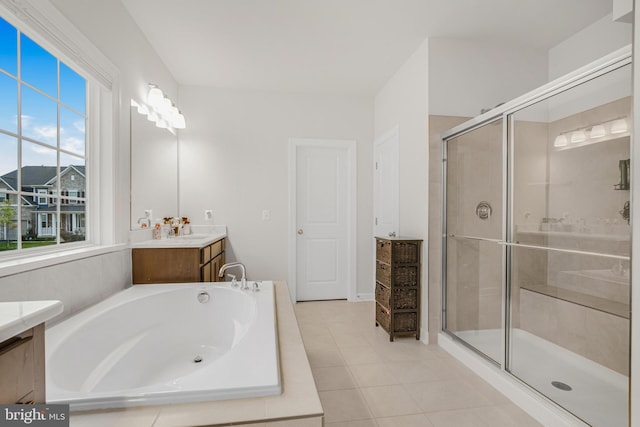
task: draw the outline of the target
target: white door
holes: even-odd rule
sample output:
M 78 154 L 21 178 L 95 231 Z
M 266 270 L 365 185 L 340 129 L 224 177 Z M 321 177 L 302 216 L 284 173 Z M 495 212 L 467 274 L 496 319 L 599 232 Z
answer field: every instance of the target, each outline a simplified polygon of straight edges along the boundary
M 352 181 L 350 146 L 331 141 L 317 141 L 296 146 L 295 163 L 295 218 L 296 248 L 295 253 L 296 301 L 339 299 L 348 298 L 352 269 L 350 252 L 351 206 L 355 191 Z
M 399 222 L 399 132 L 397 127 L 375 141 L 374 149 L 374 235 L 382 237 L 398 235 Z

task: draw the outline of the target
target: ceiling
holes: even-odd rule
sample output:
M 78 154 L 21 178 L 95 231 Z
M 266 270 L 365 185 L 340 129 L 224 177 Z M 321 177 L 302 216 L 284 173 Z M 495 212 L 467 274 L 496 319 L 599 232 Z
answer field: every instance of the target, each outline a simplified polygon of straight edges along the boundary
M 179 0 L 121 0 L 179 84 L 286 91 L 370 94 L 376 93 L 426 37 L 468 38 L 518 46 L 545 51 L 612 11 L 612 0 Z

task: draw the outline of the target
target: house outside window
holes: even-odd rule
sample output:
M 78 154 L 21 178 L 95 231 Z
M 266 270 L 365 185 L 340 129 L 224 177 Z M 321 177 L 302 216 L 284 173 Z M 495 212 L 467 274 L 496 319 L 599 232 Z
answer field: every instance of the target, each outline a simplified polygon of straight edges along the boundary
M 48 51 L 26 34 L 0 16 L 0 110 L 0 255 L 5 251 L 28 249 L 42 246 L 66 244 L 86 240 L 87 186 L 87 140 L 86 135 L 88 82 L 74 67 Z
M 48 203 L 47 197 L 46 196 L 48 193 L 47 189 L 37 189 L 37 193 L 43 195 L 38 197 L 38 205 L 45 205 L 45 207 Z

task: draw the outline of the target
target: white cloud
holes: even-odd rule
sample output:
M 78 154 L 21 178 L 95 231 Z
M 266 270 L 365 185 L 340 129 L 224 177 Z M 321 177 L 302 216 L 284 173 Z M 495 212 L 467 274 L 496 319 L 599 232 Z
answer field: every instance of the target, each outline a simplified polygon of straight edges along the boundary
M 22 127 L 24 128 L 28 128 L 35 117 L 27 115 L 23 115 L 21 116 L 22 120 Z M 18 118 L 17 114 L 15 117 L 14 115 L 14 124 L 18 125 L 17 124 Z
M 61 140 L 61 147 L 62 149 L 77 153 L 84 153 L 84 147 L 85 143 L 83 139 L 78 138 L 74 137 L 66 137 Z
M 73 121 L 73 127 L 74 125 L 75 129 L 82 133 L 86 132 L 85 131 L 85 121 L 83 120 Z
M 34 133 L 41 138 L 45 140 L 51 140 L 51 139 L 55 140 L 57 137 L 57 127 L 55 126 L 42 126 L 38 127 L 34 127 Z M 62 127 L 61 130 L 62 132 Z
M 53 157 L 55 160 L 55 151 L 54 151 L 50 148 L 35 144 L 29 144 L 31 151 L 40 155 L 44 155 L 49 157 Z

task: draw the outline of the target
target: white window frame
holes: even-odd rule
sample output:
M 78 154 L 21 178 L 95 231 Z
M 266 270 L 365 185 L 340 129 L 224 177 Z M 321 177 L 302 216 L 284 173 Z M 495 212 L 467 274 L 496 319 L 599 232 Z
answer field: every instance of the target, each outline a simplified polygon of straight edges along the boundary
M 37 198 L 37 204 L 40 205 L 48 205 L 48 197 L 49 199 L 48 191 L 45 189 L 39 188 L 41 189 L 37 189 L 37 194 L 39 195 Z M 44 196 L 39 196 L 42 195 Z
M 87 205 L 85 221 L 87 232 L 87 241 L 46 247 L 24 251 L 8 251 L 0 255 L 0 277 L 59 263 L 124 249 L 127 245 L 116 240 L 115 184 L 118 174 L 117 165 L 114 160 L 118 158 L 118 148 L 115 139 L 119 132 L 118 120 L 120 113 L 119 99 L 120 91 L 120 71 L 63 15 L 49 1 L 33 0 L 0 0 L 0 15 L 39 45 L 70 66 L 88 81 L 87 89 L 86 164 L 87 172 L 85 192 L 91 203 Z

